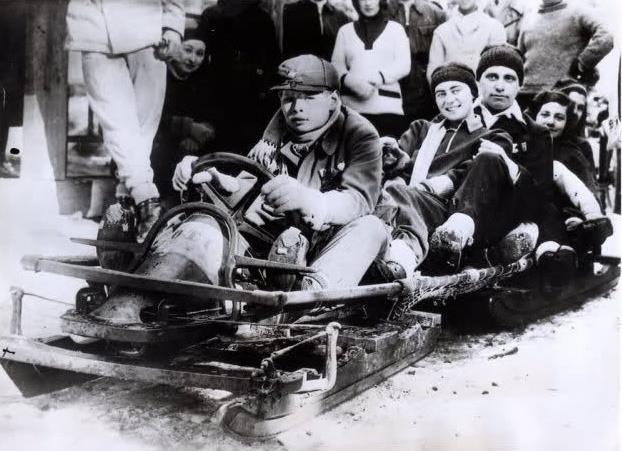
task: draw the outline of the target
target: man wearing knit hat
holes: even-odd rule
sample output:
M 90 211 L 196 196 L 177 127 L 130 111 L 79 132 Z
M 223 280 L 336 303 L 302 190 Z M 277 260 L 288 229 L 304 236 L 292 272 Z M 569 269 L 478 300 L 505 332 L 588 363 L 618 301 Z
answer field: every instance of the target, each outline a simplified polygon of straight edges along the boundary
M 399 147 L 412 158 L 412 163 L 406 166 L 401 178 L 385 185 L 384 219 L 394 227 L 393 239 L 388 254 L 387 265 L 394 276 L 410 275 L 425 256 L 435 267 L 440 264 L 446 272 L 446 264 L 457 270 L 466 246 L 486 247 L 497 241 L 515 225 L 520 204 L 514 195 L 514 187 L 521 170 L 507 155 L 512 149 L 510 136 L 484 127 L 481 117 L 474 114 L 473 107 L 478 90 L 473 71 L 464 65 L 451 63 L 436 69 L 431 78 L 431 87 L 441 115 L 434 121 L 416 120 L 400 138 Z
M 524 216 L 521 220 L 533 220 L 540 232 L 535 234 L 540 242 L 537 253 L 539 263 L 543 264 L 541 257 L 555 262 L 558 269 L 562 268 L 570 272 L 574 263 L 574 252 L 561 247 L 559 243 L 567 242 L 568 238 L 564 226 L 564 219 L 559 210 L 553 203 L 555 190 L 563 195 L 588 217 L 600 217 L 600 211 L 596 200 L 587 187 L 562 164 L 553 160 L 553 144 L 549 131 L 521 112 L 516 100 L 524 76 L 522 55 L 518 49 L 509 45 L 502 45 L 486 48 L 482 53 L 477 72 L 481 98 L 481 105 L 475 110 L 480 114 L 486 126 L 502 129 L 511 136 L 514 144 L 511 158 L 533 177 L 535 187 L 531 190 L 532 196 L 527 192 L 524 204 L 529 214 Z M 517 258 L 521 255 L 505 255 L 505 259 Z
M 304 289 L 347 287 L 356 285 L 378 254 L 387 245 L 388 237 L 384 224 L 372 214 L 380 193 L 381 161 L 380 142 L 376 131 L 368 121 L 357 113 L 342 105 L 338 94 L 339 78 L 336 69 L 328 62 L 314 55 L 303 55 L 284 61 L 278 68 L 280 83 L 271 89 L 279 94 L 281 106 L 271 120 L 258 143 L 250 150 L 249 157 L 277 176 L 264 185 L 261 190 L 264 206 L 246 217 L 250 220 L 273 225 L 278 217 L 289 226 L 275 241 L 269 256 L 278 259 L 302 252 L 302 260 L 308 262 L 318 271 L 302 279 L 300 287 Z M 238 180 L 211 169 L 194 175 L 192 183 L 209 183 L 217 189 L 224 189 L 229 192 L 239 190 Z M 193 157 L 186 157 L 178 166 L 173 181 L 174 188 L 183 191 L 191 177 Z M 266 209 L 271 212 L 271 217 L 265 214 Z

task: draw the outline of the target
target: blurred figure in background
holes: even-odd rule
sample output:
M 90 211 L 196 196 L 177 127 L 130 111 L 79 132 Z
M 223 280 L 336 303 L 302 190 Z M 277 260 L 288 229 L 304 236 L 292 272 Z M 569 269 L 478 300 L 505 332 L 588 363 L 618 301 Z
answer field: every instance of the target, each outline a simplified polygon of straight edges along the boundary
M 525 0 L 488 0 L 483 12 L 502 23 L 505 29 L 507 41 L 509 44 L 516 45 L 517 43 L 522 19 L 526 12 Z
M 151 157 L 152 166 L 154 171 L 154 180 L 159 190 L 163 205 L 168 208 L 177 203 L 179 196 L 174 193 L 170 183 L 176 163 L 188 155 L 201 155 L 213 147 L 216 136 L 216 123 L 219 118 L 219 108 L 213 93 L 215 86 L 208 70 L 199 70 L 208 64 L 205 38 L 195 29 L 186 29 L 180 55 L 168 63 L 167 88 L 161 121 L 157 132 Z
M 216 101 L 220 107 L 221 128 L 219 135 L 226 138 L 222 150 L 245 155 L 261 133 L 276 107 L 276 100 L 266 94 L 273 82 L 279 57 L 275 28 L 269 14 L 262 9 L 260 0 L 219 0 L 217 5 L 206 9 L 202 14 L 200 27 L 209 45 L 213 75 L 214 91 L 218 97 Z
M 570 77 L 589 87 L 593 86 L 599 79 L 596 66 L 613 48 L 613 36 L 605 28 L 601 21 L 594 17 L 592 13 L 581 7 L 569 4 L 564 0 L 541 0 L 541 4 L 537 12 L 526 17 L 522 24 L 518 44 L 525 57 L 525 82 L 518 101 L 524 108 L 528 107 L 531 99 L 543 89 L 550 89 L 561 78 Z
M 300 0 L 293 3 L 288 3 L 283 6 L 282 27 L 282 41 L 283 57 L 288 58 L 303 54 L 312 54 L 326 60 L 330 60 L 339 28 L 351 20 L 344 12 L 334 7 L 331 0 Z
M 403 27 L 398 23 L 388 19 L 387 5 L 385 0 L 354 0 L 354 6 L 359 14 L 359 20 L 342 26 L 338 33 L 332 57 L 332 61 L 340 74 L 342 98 L 345 105 L 362 114 L 375 126 L 381 136 L 387 135 L 395 137 L 400 135 L 406 126 L 403 111 L 401 90 L 398 81 L 410 73 L 410 55 L 409 42 Z
M 447 15 L 436 2 L 428 0 L 390 0 L 389 4 L 392 19 L 404 26 L 410 42 L 411 62 L 411 69 L 409 75 L 400 81 L 403 98 L 403 108 L 408 122 L 421 118 L 430 119 L 437 113 L 437 109 L 428 86 L 426 75 L 432 38 L 434 32 L 438 26 L 447 20 Z
M 463 63 L 475 71 L 482 51 L 485 47 L 502 44 L 506 42 L 505 30 L 502 24 L 479 10 L 477 0 L 459 0 L 456 12 L 449 20 L 435 29 L 430 49 L 429 62 L 427 69 L 427 78 L 431 80 L 431 75 L 437 67 L 449 62 Z

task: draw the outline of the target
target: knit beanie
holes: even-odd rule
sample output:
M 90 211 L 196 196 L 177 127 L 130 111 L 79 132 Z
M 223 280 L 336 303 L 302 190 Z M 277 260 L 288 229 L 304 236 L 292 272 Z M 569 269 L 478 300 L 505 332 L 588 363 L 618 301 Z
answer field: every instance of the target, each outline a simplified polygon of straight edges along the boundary
M 441 83 L 448 81 L 458 81 L 467 84 L 469 87 L 474 98 L 478 96 L 478 88 L 473 71 L 466 65 L 459 63 L 447 63 L 447 64 L 440 66 L 433 71 L 430 82 L 430 87 L 433 94 L 436 87 Z
M 477 80 L 480 80 L 483 73 L 489 68 L 495 66 L 499 66 L 506 67 L 515 71 L 517 75 L 520 85 L 522 85 L 524 76 L 524 59 L 522 53 L 517 48 L 507 44 L 501 44 L 503 45 L 488 46 L 482 51 L 476 73 Z

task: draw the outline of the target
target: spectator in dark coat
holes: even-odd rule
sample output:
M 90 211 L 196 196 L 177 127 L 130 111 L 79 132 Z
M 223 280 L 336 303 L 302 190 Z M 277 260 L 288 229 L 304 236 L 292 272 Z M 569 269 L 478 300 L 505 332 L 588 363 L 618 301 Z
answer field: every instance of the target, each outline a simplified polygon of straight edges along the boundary
M 326 60 L 330 60 L 339 28 L 350 20 L 346 14 L 335 7 L 327 0 L 301 0 L 284 5 L 282 20 L 283 34 L 283 57 L 288 58 L 303 54 L 313 54 Z
M 389 0 L 390 18 L 404 26 L 410 42 L 411 60 L 411 69 L 409 75 L 400 81 L 402 92 L 404 113 L 409 122 L 418 119 L 431 119 L 436 114 L 437 109 L 429 89 L 426 73 L 433 33 L 438 26 L 447 20 L 447 15 L 436 2 L 428 0 Z
M 220 114 L 213 93 L 214 84 L 208 79 L 209 71 L 200 69 L 209 65 L 204 63 L 206 56 L 206 44 L 202 35 L 195 30 L 186 30 L 180 57 L 168 63 L 166 94 L 160 123 L 157 131 L 151 156 L 151 162 L 154 173 L 154 182 L 158 188 L 163 204 L 168 207 L 175 203 L 175 196 L 170 183 L 176 163 L 185 156 L 203 154 L 214 144 L 216 129 L 216 121 Z
M 221 107 L 221 116 L 223 123 L 220 135 L 227 143 L 225 150 L 245 155 L 261 133 L 277 105 L 275 100 L 267 94 L 268 88 L 272 85 L 279 60 L 279 53 L 274 25 L 269 15 L 261 8 L 259 0 L 219 0 L 218 4 L 205 10 L 202 15 L 200 27 L 204 32 L 209 46 L 215 86 L 220 98 L 216 101 Z

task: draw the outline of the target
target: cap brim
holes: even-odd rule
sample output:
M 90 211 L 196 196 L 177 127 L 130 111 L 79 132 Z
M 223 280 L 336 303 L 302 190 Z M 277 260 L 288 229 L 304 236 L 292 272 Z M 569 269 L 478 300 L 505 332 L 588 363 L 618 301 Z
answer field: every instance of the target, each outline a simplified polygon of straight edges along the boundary
M 331 89 L 325 86 L 314 86 L 299 84 L 293 86 L 288 81 L 279 85 L 276 85 L 268 89 L 271 91 L 281 91 L 285 90 L 305 92 L 312 92 L 333 91 L 337 89 Z

